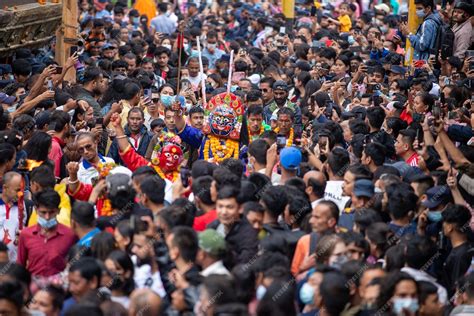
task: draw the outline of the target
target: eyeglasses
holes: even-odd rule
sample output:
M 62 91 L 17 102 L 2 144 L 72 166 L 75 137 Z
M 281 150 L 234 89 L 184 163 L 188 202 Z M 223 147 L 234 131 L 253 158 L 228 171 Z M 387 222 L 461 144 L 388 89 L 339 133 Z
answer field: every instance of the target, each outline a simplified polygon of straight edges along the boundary
M 259 90 L 263 93 L 266 93 L 270 90 L 266 89 L 261 89 Z
M 152 98 L 152 102 L 154 103 L 158 103 L 160 100 L 160 98 Z

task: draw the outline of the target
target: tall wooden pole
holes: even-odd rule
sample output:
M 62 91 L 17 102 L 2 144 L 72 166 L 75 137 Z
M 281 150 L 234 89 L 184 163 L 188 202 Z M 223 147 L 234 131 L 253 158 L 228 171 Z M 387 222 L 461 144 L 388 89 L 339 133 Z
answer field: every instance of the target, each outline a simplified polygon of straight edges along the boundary
M 56 33 L 56 41 L 55 58 L 59 65 L 63 66 L 70 55 L 70 47 L 77 45 L 78 33 L 78 7 L 77 0 L 62 0 L 63 7 L 62 8 L 62 22 L 61 26 Z M 64 80 L 75 83 L 76 79 L 76 72 L 74 66 L 65 74 Z

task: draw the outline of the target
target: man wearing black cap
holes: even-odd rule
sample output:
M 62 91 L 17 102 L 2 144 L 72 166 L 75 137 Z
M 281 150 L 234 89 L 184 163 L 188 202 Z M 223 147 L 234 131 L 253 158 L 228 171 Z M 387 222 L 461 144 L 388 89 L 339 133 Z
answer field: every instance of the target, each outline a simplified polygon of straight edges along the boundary
M 109 59 L 107 60 L 113 61 L 115 57 L 116 53 L 116 48 L 113 44 L 109 43 L 105 43 L 103 47 L 102 45 L 102 52 L 101 54 L 104 59 Z
M 395 65 L 391 65 L 389 70 L 387 72 L 388 76 L 388 80 L 389 84 L 399 79 L 404 79 L 406 70 L 405 69 L 403 66 Z
M 13 79 L 11 75 L 12 75 L 12 68 L 10 64 L 0 64 L 0 79 L 1 81 L 5 80 L 6 83 L 3 85 L 5 86 Z
M 0 106 L 2 106 L 6 111 L 11 113 L 15 111 L 16 108 L 13 106 L 16 100 L 17 99 L 13 96 L 10 96 L 2 92 L 0 92 Z
M 268 105 L 264 109 L 264 117 L 267 124 L 270 124 L 271 119 L 272 115 L 277 113 L 279 109 L 283 107 L 287 107 L 293 110 L 295 114 L 294 124 L 296 134 L 299 134 L 301 125 L 301 109 L 293 103 L 288 100 L 289 90 L 287 83 L 281 80 L 277 80 L 273 85 L 274 101 Z
M 470 17 L 472 16 L 473 7 L 472 3 L 464 2 L 468 0 L 464 0 L 456 3 L 453 13 L 452 18 L 455 24 L 452 28 L 455 36 L 454 43 L 453 51 L 453 55 L 461 59 L 465 59 L 465 51 L 469 49 L 474 40 L 474 37 L 472 25 Z

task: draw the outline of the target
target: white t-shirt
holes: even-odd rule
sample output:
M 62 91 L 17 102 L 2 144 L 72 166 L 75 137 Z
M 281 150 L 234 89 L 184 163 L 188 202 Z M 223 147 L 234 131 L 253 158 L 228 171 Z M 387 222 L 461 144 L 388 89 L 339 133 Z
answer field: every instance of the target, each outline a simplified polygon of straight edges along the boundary
M 0 240 L 7 246 L 8 250 L 8 254 L 10 262 L 15 262 L 17 258 L 17 234 L 19 234 L 19 212 L 17 204 L 12 205 L 7 212 L 7 208 L 4 202 L 0 198 Z M 26 211 L 26 205 L 23 212 L 23 227 L 25 227 L 26 223 L 27 216 Z M 6 217 L 8 212 L 8 218 Z
M 137 259 L 136 255 L 132 256 L 132 260 L 135 266 L 134 273 L 134 280 L 137 288 L 148 288 L 157 294 L 162 298 L 166 297 L 166 292 L 163 286 L 160 273 L 158 272 L 152 273 L 151 267 L 148 263 L 140 266 L 136 265 Z
M 350 197 L 344 196 L 343 195 L 342 187 L 343 181 L 341 180 L 337 180 L 339 181 L 327 181 L 324 196 L 325 199 L 330 200 L 337 204 L 339 208 L 340 212 L 342 212 L 347 202 L 349 201 Z
M 81 159 L 80 163 L 79 164 L 78 176 L 78 180 L 85 184 L 91 184 L 91 180 L 99 176 L 97 169 L 84 159 Z M 99 154 L 98 156 L 101 163 L 112 163 L 116 162 L 112 158 L 103 156 Z
M 191 83 L 193 91 L 199 91 L 202 80 L 202 76 L 204 76 L 204 80 L 208 79 L 207 78 L 207 75 L 200 73 L 199 72 L 198 76 L 194 77 L 189 76 L 188 79 Z

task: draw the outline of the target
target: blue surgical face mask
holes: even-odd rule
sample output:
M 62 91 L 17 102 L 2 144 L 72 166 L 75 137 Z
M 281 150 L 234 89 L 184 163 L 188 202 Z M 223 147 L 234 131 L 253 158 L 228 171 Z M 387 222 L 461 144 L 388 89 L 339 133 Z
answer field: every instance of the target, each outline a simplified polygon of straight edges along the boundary
M 256 292 L 256 296 L 257 300 L 261 300 L 265 294 L 267 290 L 263 285 L 259 285 L 257 288 Z
M 16 108 L 16 105 L 14 105 L 12 106 L 7 108 L 7 112 L 10 113 L 11 113 L 15 112 Z
M 133 24 L 139 24 L 140 20 L 140 18 L 138 17 L 133 17 L 132 20 Z
M 388 27 L 386 26 L 381 26 L 380 29 L 382 32 L 383 33 L 387 33 L 388 29 Z
M 46 229 L 50 229 L 56 226 L 58 223 L 56 218 L 53 218 L 49 220 L 47 220 L 39 216 L 38 215 L 37 220 L 38 224 L 42 227 Z
M 169 107 L 171 106 L 174 100 L 174 96 L 166 95 L 161 95 L 160 98 L 161 101 L 164 106 Z
M 440 222 L 442 219 L 442 212 L 440 211 L 429 211 L 427 216 L 430 221 L 433 222 Z
M 199 55 L 199 51 L 197 50 L 192 49 L 190 55 L 190 57 L 198 57 Z
M 393 311 L 396 315 L 400 315 L 404 312 L 402 311 L 405 310 L 415 313 L 418 311 L 419 307 L 418 301 L 417 299 L 409 298 L 394 298 L 393 303 Z
M 306 305 L 314 304 L 314 294 L 315 290 L 308 282 L 304 283 L 300 290 L 300 293 L 299 293 L 301 301 Z
M 416 14 L 419 18 L 423 18 L 425 15 L 425 13 L 423 9 L 419 10 L 416 10 Z
M 349 36 L 348 37 L 348 41 L 349 45 L 351 45 L 355 43 L 355 40 L 353 36 L 351 35 Z

